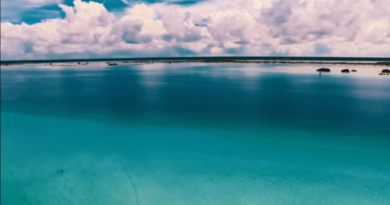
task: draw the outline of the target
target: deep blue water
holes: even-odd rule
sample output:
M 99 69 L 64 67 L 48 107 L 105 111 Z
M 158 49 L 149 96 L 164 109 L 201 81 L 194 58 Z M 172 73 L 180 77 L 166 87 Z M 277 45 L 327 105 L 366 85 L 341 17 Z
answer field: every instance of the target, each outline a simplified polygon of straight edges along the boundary
M 58 69 L 26 68 L 9 67 L 1 70 L 1 204 L 386 204 L 390 203 L 390 122 L 390 79 L 386 76 L 362 76 L 331 74 L 319 76 L 315 73 L 272 72 L 272 66 L 219 64 L 211 65 L 180 64 L 176 65 L 150 65 L 102 68 Z

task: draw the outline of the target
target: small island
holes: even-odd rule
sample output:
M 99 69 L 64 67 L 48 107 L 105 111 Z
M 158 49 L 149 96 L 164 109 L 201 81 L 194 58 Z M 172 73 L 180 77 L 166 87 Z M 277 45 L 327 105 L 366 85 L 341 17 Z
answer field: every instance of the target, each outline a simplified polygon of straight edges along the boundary
M 328 68 L 321 68 L 317 69 L 317 72 L 330 72 L 332 71 Z
M 117 63 L 113 63 L 107 62 L 108 66 L 117 66 L 118 64 Z
M 379 75 L 390 75 L 390 70 L 388 69 L 383 69 Z
M 344 73 L 350 73 L 350 70 L 348 69 L 342 69 L 341 72 Z
M 354 69 L 352 70 L 350 71 L 352 72 L 356 72 L 358 71 Z

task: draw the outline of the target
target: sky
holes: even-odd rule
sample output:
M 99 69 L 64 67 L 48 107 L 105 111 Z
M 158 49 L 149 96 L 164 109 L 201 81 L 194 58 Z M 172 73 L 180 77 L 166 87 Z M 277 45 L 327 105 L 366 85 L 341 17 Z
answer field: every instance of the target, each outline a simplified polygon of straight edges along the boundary
M 390 0 L 384 0 L 138 0 L 134 1 L 130 0 L 1 0 L 1 60 L 36 59 L 136 57 L 209 56 L 223 56 L 227 55 L 246 56 L 301 56 L 390 57 Z

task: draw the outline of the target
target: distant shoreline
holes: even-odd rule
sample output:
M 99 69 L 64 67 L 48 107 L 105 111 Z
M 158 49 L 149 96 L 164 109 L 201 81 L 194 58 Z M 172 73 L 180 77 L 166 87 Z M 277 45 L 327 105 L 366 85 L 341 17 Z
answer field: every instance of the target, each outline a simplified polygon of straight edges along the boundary
M 144 64 L 157 63 L 243 63 L 266 64 L 297 64 L 338 65 L 381 66 L 390 66 L 390 58 L 356 57 L 289 57 L 267 56 L 263 57 L 259 56 L 256 57 L 252 56 L 247 57 L 243 56 L 238 57 L 232 56 L 222 56 L 218 57 L 178 57 L 156 58 L 111 58 L 89 59 L 63 59 L 41 60 L 20 60 L 0 61 L 0 64 L 5 66 L 10 65 L 33 64 L 43 64 L 66 63 L 75 63 L 82 64 L 95 62 L 118 63 L 140 63 Z
M 145 60 L 129 60 L 125 61 L 115 60 L 110 61 L 89 61 L 91 62 L 98 62 L 105 63 L 109 66 L 116 66 L 130 64 L 130 63 L 134 64 L 142 64 L 165 63 L 169 64 L 176 63 L 208 63 L 213 64 L 218 63 L 241 64 L 275 64 L 298 65 L 335 65 L 358 66 L 390 66 L 390 62 L 359 62 L 337 61 L 304 61 L 292 60 L 288 61 L 284 60 L 283 61 L 275 60 L 205 60 Z M 76 64 L 83 66 L 88 65 L 88 61 L 79 61 L 81 62 L 76 61 L 68 62 L 11 62 L 5 63 L 7 62 L 1 62 L 1 66 L 23 65 L 30 64 L 34 64 L 48 66 L 55 66 L 52 64 L 59 64 L 57 63 L 66 64 Z

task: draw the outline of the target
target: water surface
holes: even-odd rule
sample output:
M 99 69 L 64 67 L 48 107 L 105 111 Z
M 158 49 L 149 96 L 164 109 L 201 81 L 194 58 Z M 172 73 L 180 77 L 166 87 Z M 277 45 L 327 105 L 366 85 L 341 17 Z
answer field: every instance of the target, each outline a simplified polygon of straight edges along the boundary
M 390 78 L 376 75 L 376 68 L 365 68 L 365 72 L 373 75 L 345 75 L 335 72 L 318 76 L 311 67 L 223 64 L 157 64 L 102 68 L 91 68 L 9 67 L 1 71 L 1 204 L 226 204 L 390 204 L 390 134 Z

